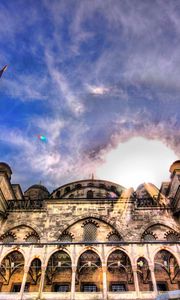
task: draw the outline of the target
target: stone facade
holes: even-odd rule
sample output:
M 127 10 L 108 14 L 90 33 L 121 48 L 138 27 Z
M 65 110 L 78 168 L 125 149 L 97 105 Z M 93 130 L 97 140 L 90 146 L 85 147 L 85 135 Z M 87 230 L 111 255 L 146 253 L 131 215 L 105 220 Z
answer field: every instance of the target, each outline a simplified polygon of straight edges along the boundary
M 58 188 L 51 193 L 43 185 L 34 185 L 23 193 L 19 184 L 11 184 L 12 169 L 5 163 L 0 163 L 0 286 L 0 299 L 59 299 L 63 300 L 90 299 L 112 300 L 121 299 L 156 299 L 159 294 L 164 294 L 168 291 L 173 291 L 174 299 L 180 299 L 180 246 L 180 161 L 176 161 L 170 168 L 171 176 L 169 182 L 164 182 L 159 190 L 152 184 L 142 184 L 134 191 L 108 181 L 92 179 L 70 183 Z

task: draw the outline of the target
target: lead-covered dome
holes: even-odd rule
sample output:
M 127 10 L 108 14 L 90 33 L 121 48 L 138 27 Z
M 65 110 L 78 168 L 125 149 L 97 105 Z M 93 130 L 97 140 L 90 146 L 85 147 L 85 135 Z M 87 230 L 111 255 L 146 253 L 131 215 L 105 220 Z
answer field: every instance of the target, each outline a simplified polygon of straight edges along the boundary
M 33 185 L 27 189 L 24 193 L 25 196 L 30 199 L 42 199 L 49 198 L 49 193 L 48 189 L 44 186 L 40 184 L 37 184 Z
M 91 179 L 87 180 L 83 180 L 70 183 L 62 186 L 53 191 L 51 195 L 51 198 L 85 198 L 89 199 L 96 198 L 108 198 L 106 199 L 112 198 L 116 198 L 120 196 L 122 192 L 125 188 L 119 185 L 105 180 L 100 180 Z

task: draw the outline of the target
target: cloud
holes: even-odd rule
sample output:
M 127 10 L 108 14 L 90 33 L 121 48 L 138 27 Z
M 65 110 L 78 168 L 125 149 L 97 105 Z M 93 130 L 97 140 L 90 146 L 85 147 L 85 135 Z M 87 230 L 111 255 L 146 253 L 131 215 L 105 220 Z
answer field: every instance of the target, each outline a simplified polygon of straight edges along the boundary
M 107 87 L 99 86 L 95 86 L 87 85 L 87 89 L 91 94 L 96 95 L 103 95 L 108 93 L 109 92 L 109 88 Z
M 152 4 L 147 1 L 81 1 L 52 1 L 47 0 L 25 4 L 21 1 L 8 3 L 3 1 L 0 5 L 0 16 L 3 21 L 0 31 L 0 61 L 2 65 L 9 63 L 9 68 L 0 83 L 0 92 L 2 108 L 9 118 L 2 118 L 0 135 L 1 149 L 1 157 L 9 161 L 14 168 L 14 180 L 19 178 L 26 187 L 31 183 L 42 180 L 50 189 L 72 180 L 87 178 L 90 173 L 94 173 L 105 161 L 107 155 L 121 143 L 137 136 L 161 141 L 173 150 L 176 154 L 180 156 L 180 119 L 179 115 L 180 107 L 179 95 L 180 77 L 179 58 L 180 46 L 179 39 L 180 23 L 179 2 L 154 1 Z M 48 143 L 44 144 L 36 139 L 36 134 L 44 134 L 48 138 Z M 14 112 L 9 111 L 10 105 L 18 102 L 18 109 Z

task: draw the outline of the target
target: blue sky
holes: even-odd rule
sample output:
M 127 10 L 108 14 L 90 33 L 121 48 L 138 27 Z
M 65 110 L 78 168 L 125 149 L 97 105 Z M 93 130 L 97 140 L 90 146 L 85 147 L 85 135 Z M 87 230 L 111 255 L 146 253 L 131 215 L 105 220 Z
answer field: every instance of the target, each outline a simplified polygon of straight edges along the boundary
M 178 158 L 180 153 L 180 1 L 164 1 L 135 0 L 131 1 L 109 0 L 57 0 L 31 0 L 0 0 L 0 67 L 8 64 L 8 68 L 0 80 L 0 159 L 9 163 L 14 171 L 13 182 L 20 182 L 24 190 L 32 184 L 40 181 L 51 190 L 60 185 L 72 180 L 87 178 L 92 172 L 96 174 L 105 162 L 108 154 L 125 142 L 135 137 L 141 137 L 151 141 L 163 142 L 173 153 L 172 157 Z M 38 134 L 46 135 L 47 139 L 47 144 L 37 139 Z M 154 153 L 161 161 L 162 166 L 161 152 Z M 133 149 L 129 149 L 127 156 L 133 155 Z

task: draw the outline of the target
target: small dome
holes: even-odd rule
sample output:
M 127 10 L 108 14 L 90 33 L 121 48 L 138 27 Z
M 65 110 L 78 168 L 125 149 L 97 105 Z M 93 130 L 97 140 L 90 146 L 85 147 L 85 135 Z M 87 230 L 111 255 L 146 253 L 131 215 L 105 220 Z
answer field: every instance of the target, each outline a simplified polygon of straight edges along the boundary
M 33 185 L 27 189 L 24 193 L 24 195 L 28 197 L 30 199 L 40 199 L 49 198 L 49 193 L 48 189 L 44 186 L 40 184 L 36 184 L 34 185 Z
M 180 160 L 175 161 L 172 165 L 171 165 L 169 170 L 171 174 L 176 170 L 180 170 Z
M 9 179 L 11 179 L 12 171 L 9 165 L 3 162 L 0 162 L 0 172 L 2 172 L 6 173 Z

